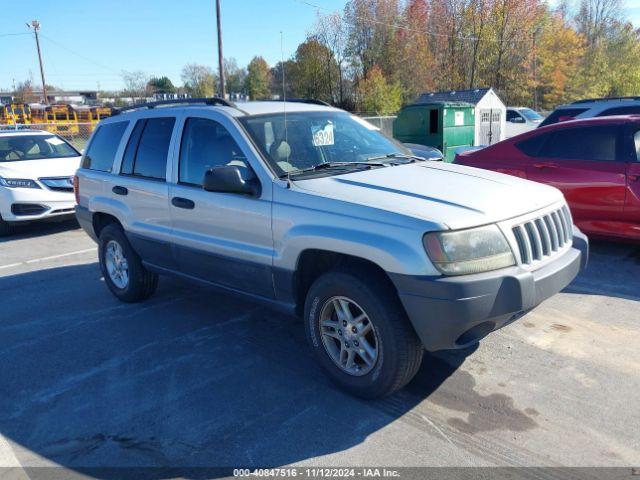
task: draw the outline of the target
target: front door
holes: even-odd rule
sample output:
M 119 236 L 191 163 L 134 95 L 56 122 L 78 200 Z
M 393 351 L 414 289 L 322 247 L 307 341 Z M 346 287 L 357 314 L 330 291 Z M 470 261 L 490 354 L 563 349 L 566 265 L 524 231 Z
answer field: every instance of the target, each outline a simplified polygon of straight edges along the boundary
M 205 191 L 202 187 L 205 172 L 213 167 L 234 164 L 252 167 L 248 158 L 251 151 L 229 119 L 213 112 L 208 116 L 191 116 L 184 119 L 178 162 L 174 172 L 176 183 L 170 186 L 170 208 L 174 239 L 174 248 L 179 270 L 186 275 L 244 292 L 270 298 L 274 297 L 272 274 L 273 246 L 271 224 L 271 185 L 263 185 L 261 197 L 253 197 L 240 194 L 211 192 Z
M 631 145 L 632 151 L 630 156 L 631 160 L 627 165 L 627 187 L 624 211 L 624 215 L 628 225 L 628 234 L 634 238 L 640 239 L 640 129 L 636 126 L 631 133 L 633 141 Z
M 549 134 L 537 157 L 531 160 L 527 167 L 527 178 L 557 187 L 561 190 L 570 206 L 575 223 L 582 229 L 593 234 L 610 232 L 623 218 L 626 183 L 626 164 L 624 157 L 622 140 L 623 130 L 620 125 L 605 125 L 601 126 L 582 126 L 557 130 Z

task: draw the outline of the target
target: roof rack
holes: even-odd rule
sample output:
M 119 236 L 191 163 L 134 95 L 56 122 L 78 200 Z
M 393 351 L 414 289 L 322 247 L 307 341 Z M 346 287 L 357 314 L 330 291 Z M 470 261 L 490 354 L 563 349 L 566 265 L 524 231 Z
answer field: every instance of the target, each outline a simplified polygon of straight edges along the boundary
M 159 106 L 174 105 L 181 105 L 185 104 L 190 105 L 195 104 L 216 105 L 237 108 L 235 104 L 219 97 L 210 97 L 206 98 L 190 98 L 165 100 L 136 104 L 130 106 L 114 109 L 113 115 L 117 115 L 124 112 L 146 108 L 148 109 L 152 109 Z
M 586 103 L 600 101 L 616 101 L 633 100 L 640 101 L 640 96 L 628 96 L 626 97 L 608 97 L 596 98 L 584 99 L 576 101 L 571 103 L 571 105 Z

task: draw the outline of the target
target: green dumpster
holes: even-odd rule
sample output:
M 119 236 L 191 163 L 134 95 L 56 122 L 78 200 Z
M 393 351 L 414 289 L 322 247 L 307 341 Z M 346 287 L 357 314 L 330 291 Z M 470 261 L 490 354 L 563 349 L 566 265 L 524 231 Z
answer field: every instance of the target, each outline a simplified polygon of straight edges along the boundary
M 452 162 L 455 157 L 455 151 L 458 147 L 467 146 L 473 146 L 475 131 L 475 122 L 474 107 L 471 103 L 457 102 L 431 102 L 427 103 L 418 103 L 406 106 L 399 113 L 393 124 L 393 137 L 403 143 L 411 143 L 435 147 L 442 151 L 445 162 Z

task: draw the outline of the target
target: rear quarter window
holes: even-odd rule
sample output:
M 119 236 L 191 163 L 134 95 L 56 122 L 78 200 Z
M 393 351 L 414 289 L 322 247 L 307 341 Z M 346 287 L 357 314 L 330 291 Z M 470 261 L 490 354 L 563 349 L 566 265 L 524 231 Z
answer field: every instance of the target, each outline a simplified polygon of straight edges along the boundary
M 530 157 L 538 157 L 545 143 L 549 136 L 549 134 L 539 134 L 514 144 L 516 148 L 526 155 Z
M 128 122 L 117 122 L 99 126 L 90 143 L 82 163 L 82 168 L 106 172 L 111 172 L 115 158 L 116 153 L 128 124 Z

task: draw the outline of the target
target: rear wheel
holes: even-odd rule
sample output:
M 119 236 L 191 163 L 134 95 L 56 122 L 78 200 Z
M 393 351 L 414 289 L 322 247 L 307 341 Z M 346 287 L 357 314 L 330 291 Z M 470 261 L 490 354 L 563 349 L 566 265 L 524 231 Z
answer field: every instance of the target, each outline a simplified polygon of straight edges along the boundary
M 158 276 L 144 268 L 140 258 L 132 248 L 120 226 L 116 224 L 109 224 L 101 231 L 99 239 L 99 260 L 102 273 L 108 287 L 117 298 L 125 302 L 137 302 L 147 299 L 155 292 L 158 282 Z
M 316 357 L 329 377 L 342 388 L 355 395 L 366 398 L 374 398 L 388 395 L 404 387 L 417 374 L 423 355 L 423 348 L 395 294 L 386 282 L 380 280 L 378 276 L 354 269 L 349 271 L 329 272 L 316 280 L 309 291 L 305 305 L 305 325 L 308 339 Z M 360 278 L 367 278 L 366 282 Z

